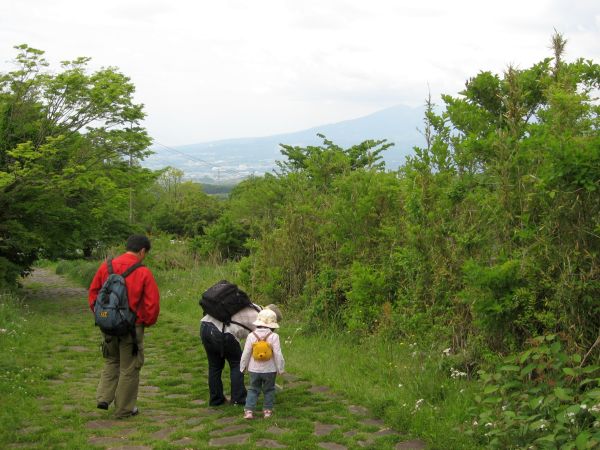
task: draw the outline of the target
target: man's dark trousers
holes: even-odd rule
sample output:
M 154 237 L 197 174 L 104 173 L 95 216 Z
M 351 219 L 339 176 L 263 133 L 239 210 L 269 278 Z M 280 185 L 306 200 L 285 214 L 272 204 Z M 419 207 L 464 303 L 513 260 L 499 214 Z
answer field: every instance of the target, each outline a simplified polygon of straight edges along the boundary
M 231 403 L 244 405 L 246 400 L 247 391 L 244 384 L 244 375 L 240 370 L 240 362 L 242 351 L 239 343 L 231 333 L 222 333 L 213 323 L 201 322 L 200 332 L 201 340 L 206 351 L 209 367 L 208 382 L 210 395 L 209 406 L 217 406 L 225 402 L 225 397 L 223 391 L 223 386 L 221 376 L 226 361 L 228 362 L 230 370 L 231 394 Z

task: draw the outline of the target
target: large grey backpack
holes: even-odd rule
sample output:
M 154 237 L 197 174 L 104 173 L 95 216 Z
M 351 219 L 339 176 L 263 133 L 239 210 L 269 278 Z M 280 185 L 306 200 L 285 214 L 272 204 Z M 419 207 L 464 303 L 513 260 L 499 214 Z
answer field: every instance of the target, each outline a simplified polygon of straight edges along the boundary
M 94 306 L 95 324 L 106 334 L 114 336 L 122 336 L 135 333 L 135 325 L 137 318 L 137 314 L 129 308 L 129 304 L 127 290 L 125 281 L 126 277 L 139 267 L 143 266 L 140 261 L 134 264 L 121 274 L 114 273 L 112 265 L 112 258 L 107 259 L 107 265 L 109 276 L 102 286 L 100 290 Z M 138 305 L 138 310 L 141 303 L 141 300 Z

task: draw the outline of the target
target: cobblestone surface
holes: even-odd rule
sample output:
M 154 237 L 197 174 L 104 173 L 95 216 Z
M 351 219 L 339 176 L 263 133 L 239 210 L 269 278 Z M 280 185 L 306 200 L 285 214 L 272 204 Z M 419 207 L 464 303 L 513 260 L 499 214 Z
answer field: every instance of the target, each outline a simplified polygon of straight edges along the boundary
M 95 409 L 94 394 L 102 364 L 99 348 L 99 333 L 91 325 L 81 341 L 81 327 L 94 322 L 87 304 L 87 291 L 46 269 L 37 269 L 25 282 L 25 293 L 32 302 L 53 302 L 54 308 L 44 310 L 45 314 L 68 315 L 79 330 L 58 330 L 48 337 L 52 360 L 44 363 L 62 368 L 56 377 L 47 379 L 46 383 L 53 388 L 53 396 L 38 396 L 41 414 L 78 414 L 82 421 L 81 430 L 89 447 L 126 450 L 149 450 L 155 447 L 193 449 L 233 447 L 256 448 L 324 449 L 335 450 L 365 448 L 406 450 L 427 448 L 423 441 L 403 439 L 400 433 L 387 427 L 382 420 L 372 417 L 364 406 L 346 403 L 339 393 L 333 394 L 328 386 L 315 385 L 293 374 L 284 374 L 282 381 L 284 389 L 277 394 L 275 413 L 271 419 L 263 419 L 260 413 L 250 422 L 242 418 L 243 407 L 230 405 L 214 408 L 207 406 L 207 365 L 195 330 L 187 324 L 178 324 L 166 313 L 159 320 L 157 326 L 147 329 L 145 340 L 145 364 L 142 370 L 138 402 L 140 415 L 124 420 L 112 420 L 112 404 L 108 412 Z M 33 443 L 48 430 L 43 426 L 33 422 L 19 431 L 19 442 L 10 443 L 9 448 L 29 448 L 21 442 L 21 436 Z M 331 403 L 339 403 L 335 416 L 328 413 Z M 74 337 L 78 342 L 72 342 L 68 336 Z M 327 404 L 327 411 L 320 410 Z

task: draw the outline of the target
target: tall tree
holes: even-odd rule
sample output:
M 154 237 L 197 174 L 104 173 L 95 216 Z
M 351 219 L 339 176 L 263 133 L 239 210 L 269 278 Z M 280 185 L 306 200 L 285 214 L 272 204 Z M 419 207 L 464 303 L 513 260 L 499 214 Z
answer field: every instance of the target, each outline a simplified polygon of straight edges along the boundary
M 42 51 L 21 44 L 17 49 L 16 70 L 0 75 L 0 271 L 3 275 L 0 284 L 11 284 L 17 275 L 25 273 L 39 256 L 58 256 L 89 248 L 99 241 L 107 241 L 126 233 L 129 228 L 129 188 L 134 184 L 142 185 L 150 178 L 148 171 L 140 168 L 136 161 L 148 154 L 150 139 L 140 124 L 144 117 L 142 105 L 133 103 L 134 86 L 127 77 L 111 66 L 88 74 L 87 67 L 90 58 L 80 58 L 62 63 L 60 72 L 50 72 Z

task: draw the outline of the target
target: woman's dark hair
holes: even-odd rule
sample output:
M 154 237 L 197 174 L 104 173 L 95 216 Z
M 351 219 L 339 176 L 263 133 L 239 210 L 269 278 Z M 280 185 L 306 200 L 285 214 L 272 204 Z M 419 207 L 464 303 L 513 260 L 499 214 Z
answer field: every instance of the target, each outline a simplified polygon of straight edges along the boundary
M 131 251 L 137 253 L 141 251 L 142 249 L 146 249 L 146 252 L 149 252 L 151 248 L 151 243 L 147 236 L 143 235 L 139 235 L 131 235 L 128 239 L 126 243 L 126 250 Z

